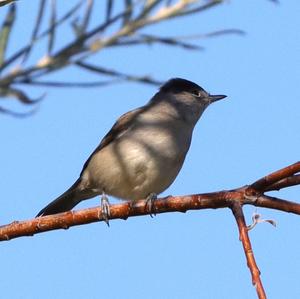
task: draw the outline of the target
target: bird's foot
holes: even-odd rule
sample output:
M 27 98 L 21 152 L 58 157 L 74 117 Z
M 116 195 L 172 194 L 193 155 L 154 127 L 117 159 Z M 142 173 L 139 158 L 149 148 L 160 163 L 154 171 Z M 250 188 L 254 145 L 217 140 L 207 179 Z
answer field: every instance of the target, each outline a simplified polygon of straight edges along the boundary
M 103 191 L 101 198 L 101 215 L 106 224 L 109 226 L 110 209 L 110 206 L 108 198 L 104 192 Z
M 156 216 L 156 214 L 153 208 L 154 208 L 154 203 L 157 198 L 157 194 L 153 193 L 151 193 L 147 196 L 146 201 L 146 205 L 145 205 L 148 211 L 151 218 L 153 218 L 153 215 Z

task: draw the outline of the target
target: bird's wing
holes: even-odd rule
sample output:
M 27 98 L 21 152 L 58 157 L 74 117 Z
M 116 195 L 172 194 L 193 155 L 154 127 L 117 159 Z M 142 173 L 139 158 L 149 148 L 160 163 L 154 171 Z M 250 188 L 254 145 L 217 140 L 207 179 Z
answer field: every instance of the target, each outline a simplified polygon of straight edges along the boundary
M 88 165 L 92 157 L 99 151 L 112 142 L 119 136 L 125 132 L 132 124 L 133 122 L 140 113 L 145 110 L 145 107 L 142 107 L 135 109 L 124 114 L 117 120 L 110 130 L 104 137 L 98 146 L 93 152 L 85 163 L 81 172 L 80 177 Z

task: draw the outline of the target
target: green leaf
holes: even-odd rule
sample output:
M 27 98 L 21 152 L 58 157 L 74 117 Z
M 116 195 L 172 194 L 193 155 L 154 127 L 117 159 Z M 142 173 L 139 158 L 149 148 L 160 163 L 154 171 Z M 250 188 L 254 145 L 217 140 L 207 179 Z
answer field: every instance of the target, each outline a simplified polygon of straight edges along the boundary
M 16 15 L 16 5 L 13 3 L 9 8 L 7 14 L 3 23 L 1 27 L 0 34 L 0 65 L 1 67 L 3 63 L 5 58 L 5 55 L 9 39 L 12 28 L 13 27 Z
M 0 3 L 0 7 L 11 3 L 16 1 L 18 0 L 1 0 Z

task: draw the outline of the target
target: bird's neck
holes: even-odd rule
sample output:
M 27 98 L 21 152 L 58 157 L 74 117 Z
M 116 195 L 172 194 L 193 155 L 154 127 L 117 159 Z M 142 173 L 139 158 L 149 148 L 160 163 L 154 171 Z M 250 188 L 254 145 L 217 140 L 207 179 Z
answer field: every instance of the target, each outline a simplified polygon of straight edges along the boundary
M 202 105 L 200 102 L 197 102 L 193 99 L 188 99 L 186 98 L 182 99 L 177 96 L 171 97 L 171 96 L 164 99 L 153 103 L 151 110 L 158 114 L 164 114 L 166 119 L 170 118 L 171 119 L 175 119 L 180 120 L 194 127 L 197 122 L 206 108 L 207 106 Z

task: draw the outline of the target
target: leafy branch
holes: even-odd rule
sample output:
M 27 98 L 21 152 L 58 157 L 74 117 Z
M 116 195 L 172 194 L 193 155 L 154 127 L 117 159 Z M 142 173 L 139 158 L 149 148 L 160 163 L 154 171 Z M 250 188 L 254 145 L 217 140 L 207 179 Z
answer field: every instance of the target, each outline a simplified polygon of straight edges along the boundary
M 138 45 L 146 45 L 159 44 L 174 47 L 178 47 L 188 50 L 202 50 L 202 46 L 195 42 L 207 38 L 230 34 L 243 34 L 242 30 L 232 29 L 224 29 L 207 33 L 182 36 L 177 35 L 169 36 L 161 36 L 141 32 L 146 28 L 155 24 L 160 24 L 176 18 L 198 14 L 217 6 L 225 1 L 219 0 L 199 1 L 191 0 L 175 0 L 171 1 L 159 0 L 127 0 L 121 1 L 107 0 L 103 5 L 104 12 L 102 21 L 97 15 L 98 24 L 91 24 L 92 15 L 96 14 L 95 1 L 91 0 L 82 0 L 66 11 L 60 16 L 55 0 L 41 0 L 37 9 L 36 17 L 32 26 L 32 32 L 28 39 L 28 43 L 13 53 L 8 53 L 8 46 L 12 37 L 13 30 L 17 25 L 17 9 L 20 2 L 14 2 L 7 6 L 6 16 L 0 29 L 0 96 L 7 99 L 12 97 L 24 105 L 31 105 L 35 102 L 26 90 L 26 86 L 69 87 L 99 87 L 123 81 L 132 81 L 149 84 L 160 84 L 162 81 L 147 75 L 139 75 L 101 66 L 87 61 L 106 48 L 119 47 L 132 47 Z M 71 66 L 76 66 L 82 70 L 97 73 L 103 80 L 78 82 L 42 80 L 49 75 L 66 69 Z M 62 34 L 62 26 L 71 27 L 73 32 L 71 41 L 58 45 L 57 40 Z M 32 58 L 34 53 L 40 54 L 37 49 L 44 44 L 47 52 L 43 54 L 36 61 Z M 17 114 L 0 106 L 0 112 L 6 113 Z M 64 35 L 64 40 L 69 40 Z M 44 22 L 48 17 L 48 23 Z

